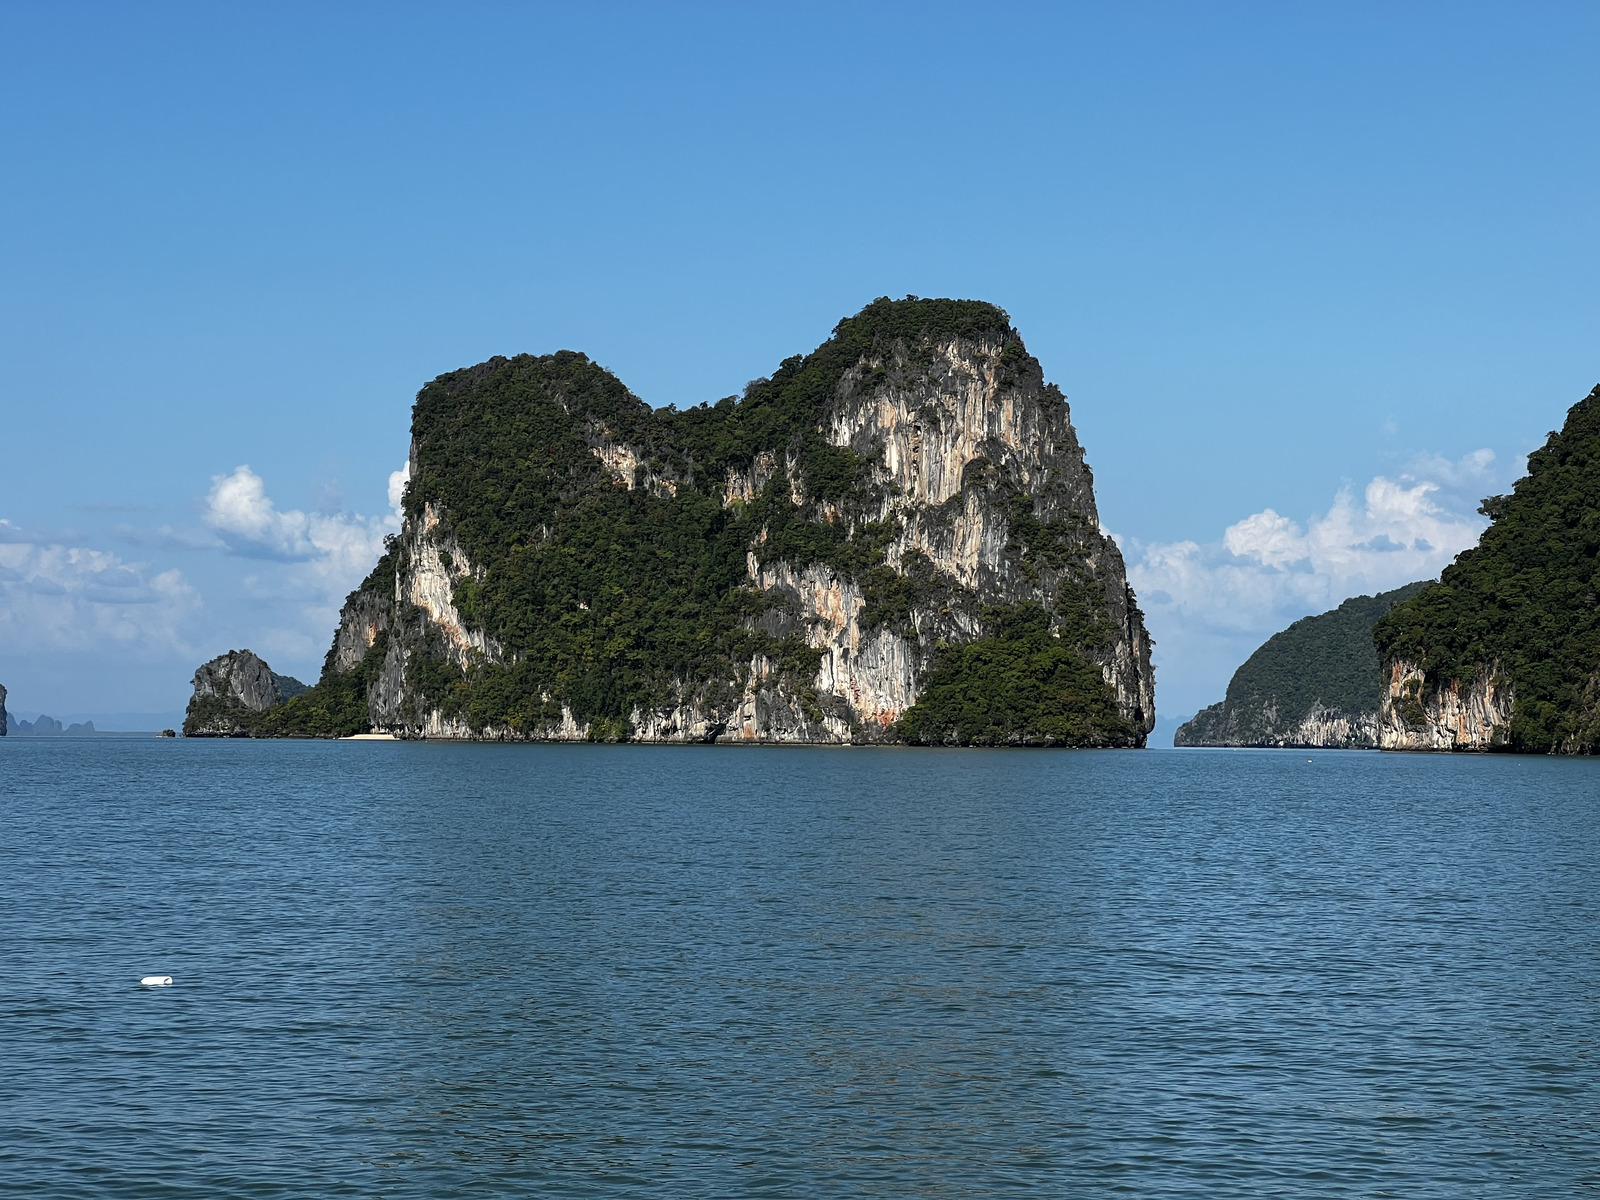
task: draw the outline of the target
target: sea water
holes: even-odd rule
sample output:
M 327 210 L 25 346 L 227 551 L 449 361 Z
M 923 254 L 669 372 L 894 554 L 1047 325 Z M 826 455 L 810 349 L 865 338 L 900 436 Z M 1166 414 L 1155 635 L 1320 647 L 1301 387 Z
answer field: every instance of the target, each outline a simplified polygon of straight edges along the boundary
M 683 748 L 98 739 L 0 741 L 0 1190 L 36 1197 L 921 1196 L 1573 1196 L 1600 1188 L 1600 762 L 1524 758 L 1227 751 L 1068 752 Z

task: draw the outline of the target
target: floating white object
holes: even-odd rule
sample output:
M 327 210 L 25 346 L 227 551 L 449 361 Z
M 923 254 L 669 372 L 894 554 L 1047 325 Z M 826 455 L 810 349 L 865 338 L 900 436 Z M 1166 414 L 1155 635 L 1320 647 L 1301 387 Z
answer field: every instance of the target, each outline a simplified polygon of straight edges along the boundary
M 168 975 L 150 975 L 141 978 L 139 985 L 149 987 L 163 987 L 172 985 L 173 981 L 172 977 Z

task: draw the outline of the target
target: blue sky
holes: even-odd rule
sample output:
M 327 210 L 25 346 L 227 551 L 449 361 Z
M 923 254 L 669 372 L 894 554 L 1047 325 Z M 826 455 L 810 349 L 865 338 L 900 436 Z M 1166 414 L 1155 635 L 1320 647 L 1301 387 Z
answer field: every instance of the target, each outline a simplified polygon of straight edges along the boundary
M 1477 498 L 1510 485 L 1526 453 L 1600 377 L 1600 105 L 1591 81 L 1600 14 L 1595 5 L 1180 5 L 579 6 L 0 6 L 0 163 L 0 679 L 24 714 L 180 713 L 199 660 L 248 644 L 280 670 L 315 677 L 343 592 L 359 580 L 387 523 L 390 473 L 404 461 L 410 400 L 425 379 L 498 353 L 584 349 L 650 402 L 688 404 L 734 392 L 877 295 L 958 295 L 1002 304 L 1070 402 L 1096 478 L 1104 525 L 1121 539 L 1158 645 L 1158 709 L 1171 719 L 1219 697 L 1234 666 L 1275 628 L 1348 595 L 1431 574 L 1477 534 Z

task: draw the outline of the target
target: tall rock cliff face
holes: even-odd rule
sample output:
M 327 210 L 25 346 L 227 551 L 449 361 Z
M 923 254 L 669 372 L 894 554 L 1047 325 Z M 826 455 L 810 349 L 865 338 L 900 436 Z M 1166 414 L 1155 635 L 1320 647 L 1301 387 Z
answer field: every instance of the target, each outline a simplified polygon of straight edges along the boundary
M 1386 750 L 1506 750 L 1524 753 L 1600 753 L 1600 386 L 1569 410 L 1564 426 L 1528 458 L 1528 473 L 1509 495 L 1487 498 L 1480 510 L 1492 520 L 1476 548 L 1464 552 L 1442 573 L 1440 582 L 1390 612 L 1374 629 L 1385 681 L 1379 739 Z
M 1175 732 L 1175 746 L 1282 747 L 1372 749 L 1381 745 L 1380 663 L 1373 642 L 1373 627 L 1384 614 L 1428 585 L 1420 581 L 1379 595 L 1350 598 L 1328 613 L 1301 619 L 1268 640 L 1238 669 L 1229 684 L 1225 700 L 1203 710 Z
M 8 730 L 10 725 L 10 719 L 6 709 L 5 703 L 7 695 L 6 689 L 0 685 L 0 737 L 6 736 Z
M 370 578 L 347 599 L 320 686 L 360 688 L 371 727 L 407 737 L 847 743 L 901 738 L 930 685 L 946 680 L 939 711 L 921 709 L 917 740 L 1141 746 L 1155 719 L 1150 644 L 1117 547 L 1100 529 L 1091 479 L 1064 397 L 1043 375 L 1000 309 L 972 302 L 907 300 L 872 304 L 810 356 L 792 358 L 737 397 L 681 412 L 651 409 L 581 354 L 498 359 L 436 379 L 418 395 L 404 527 Z M 1005 669 L 1044 680 L 1035 701 L 989 711 L 983 692 L 1006 687 Z
M 1425 671 L 1417 664 L 1394 658 L 1386 664 L 1385 689 L 1377 734 L 1380 746 L 1388 750 L 1426 750 L 1437 751 L 1506 749 L 1514 708 L 1514 687 L 1496 662 L 1490 664 L 1465 683 L 1453 678 L 1441 687 L 1429 688 Z

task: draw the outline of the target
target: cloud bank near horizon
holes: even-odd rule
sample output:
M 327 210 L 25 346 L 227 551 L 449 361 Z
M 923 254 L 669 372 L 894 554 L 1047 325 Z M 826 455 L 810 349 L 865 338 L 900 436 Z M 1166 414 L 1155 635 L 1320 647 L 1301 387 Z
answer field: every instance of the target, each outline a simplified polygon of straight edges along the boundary
M 247 646 L 265 655 L 277 670 L 314 674 L 328 645 L 344 596 L 373 568 L 387 536 L 400 530 L 399 508 L 408 476 L 405 467 L 389 475 L 389 511 L 376 517 L 279 508 L 262 479 L 246 464 L 214 477 L 200 505 L 201 526 L 186 529 L 118 527 L 110 534 L 125 544 L 122 553 L 96 547 L 82 532 L 32 530 L 0 517 L 0 664 L 8 687 L 59 707 L 151 706 L 139 695 L 171 692 L 174 703 L 197 663 L 227 649 Z M 144 559 L 185 555 L 188 571 Z M 139 685 L 138 678 L 155 675 L 163 684 Z M 72 699 L 87 688 L 105 695 Z M 126 545 L 140 547 L 129 558 Z
M 147 563 L 126 560 L 111 552 L 62 544 L 46 536 L 33 534 L 0 518 L 0 640 L 18 656 L 92 651 L 112 651 L 145 660 L 190 651 L 187 627 L 202 605 L 199 594 L 179 569 L 155 570 Z

